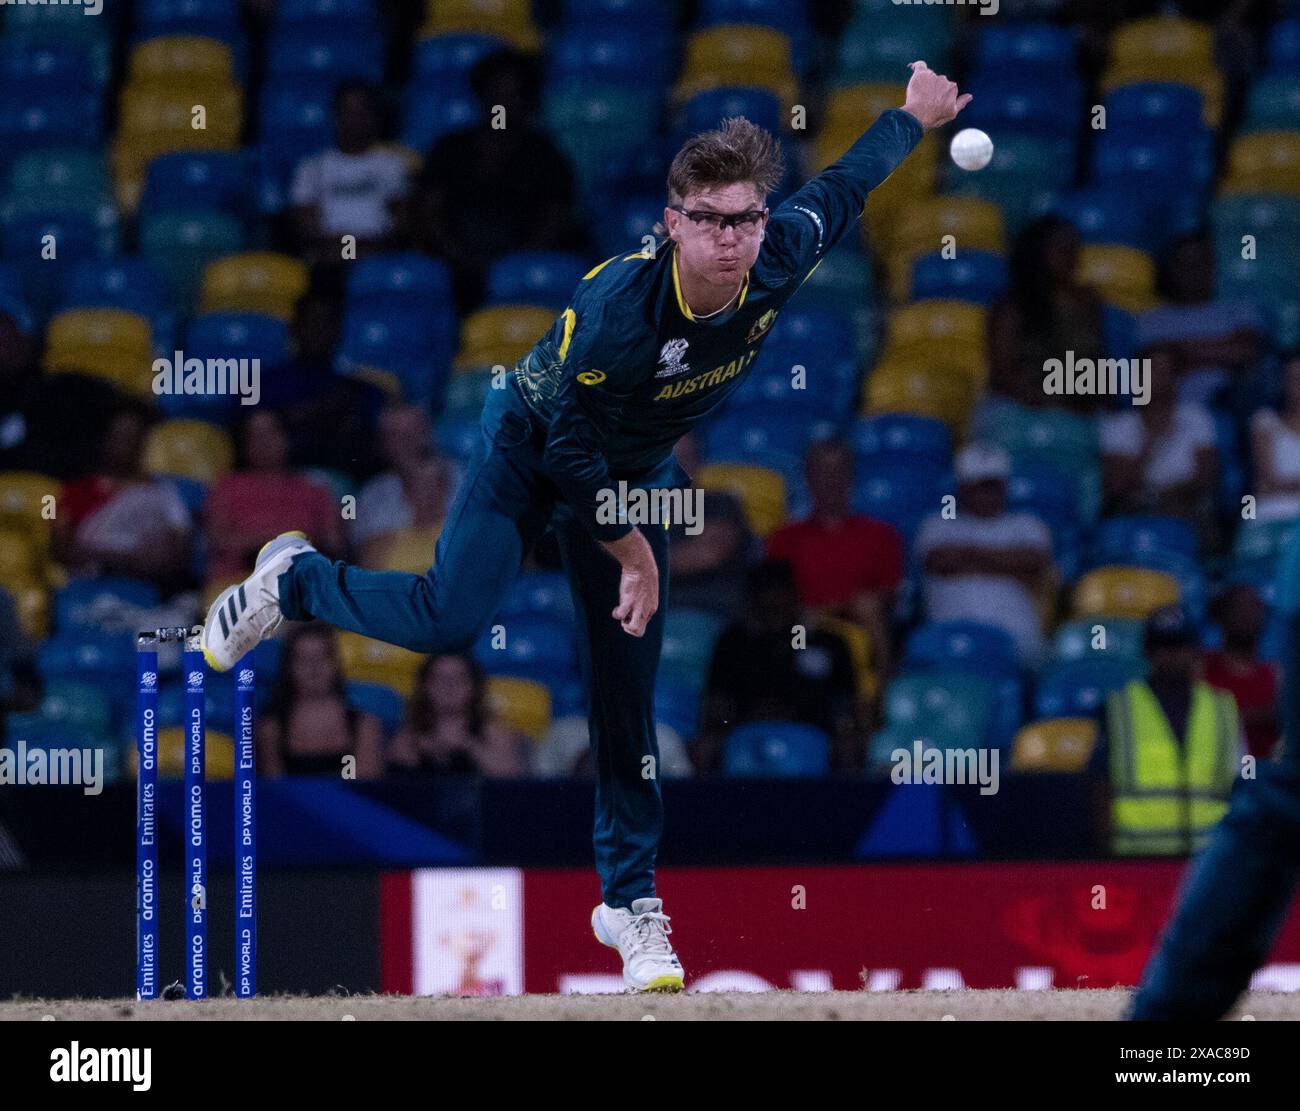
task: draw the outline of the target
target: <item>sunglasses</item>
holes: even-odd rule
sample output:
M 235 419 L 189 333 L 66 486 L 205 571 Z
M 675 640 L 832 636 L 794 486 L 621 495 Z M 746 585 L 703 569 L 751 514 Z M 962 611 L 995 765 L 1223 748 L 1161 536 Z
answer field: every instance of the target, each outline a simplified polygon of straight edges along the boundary
M 752 234 L 767 216 L 768 209 L 752 210 L 731 214 L 720 213 L 707 210 L 689 210 L 676 204 L 669 207 L 687 217 L 695 227 L 709 231 L 715 235 L 719 234 L 728 227 L 733 227 L 743 234 Z

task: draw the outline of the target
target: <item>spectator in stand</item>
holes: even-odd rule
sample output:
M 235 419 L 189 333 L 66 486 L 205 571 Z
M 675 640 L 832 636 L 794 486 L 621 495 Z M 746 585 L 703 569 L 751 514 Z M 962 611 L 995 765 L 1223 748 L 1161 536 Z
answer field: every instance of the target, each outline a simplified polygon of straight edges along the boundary
M 243 417 L 237 436 L 241 469 L 221 477 L 212 487 L 206 507 L 209 555 L 208 578 L 214 582 L 231 581 L 248 575 L 260 546 L 286 530 L 305 531 L 322 551 L 341 558 L 344 548 L 341 507 L 335 504 L 330 491 L 289 468 L 290 444 L 282 417 L 273 410 L 256 408 Z
M 1280 737 L 1277 704 L 1279 693 L 1279 671 L 1276 664 L 1259 659 L 1259 643 L 1267 624 L 1268 611 L 1256 588 L 1243 583 L 1231 586 L 1216 599 L 1211 613 L 1223 630 L 1223 648 L 1207 653 L 1204 662 L 1204 678 L 1212 687 L 1229 692 L 1235 697 L 1244 732 L 1247 751 L 1258 760 L 1269 759 Z
M 400 150 L 381 142 L 383 125 L 381 92 L 363 81 L 349 80 L 339 85 L 334 98 L 336 146 L 305 159 L 296 167 L 290 192 L 301 249 L 312 262 L 338 266 L 342 259 L 342 235 L 355 236 L 358 257 L 393 248 L 401 239 L 405 222 L 401 204 L 408 191 L 409 157 Z
M 805 473 L 813 510 L 806 519 L 782 527 L 767 537 L 766 552 L 769 559 L 786 560 L 793 565 L 801 603 L 816 612 L 851 620 L 865 626 L 873 655 L 873 669 L 882 680 L 892 670 L 891 636 L 894 598 L 903 574 L 903 540 L 894 526 L 851 511 L 854 460 L 850 446 L 838 440 L 825 440 L 811 446 L 806 453 Z
M 702 498 L 702 529 L 694 535 L 686 533 L 683 521 L 671 525 L 670 597 L 672 607 L 702 610 L 730 620 L 740 613 L 743 602 L 745 574 L 756 542 L 741 505 L 732 494 L 719 490 L 706 490 Z M 679 440 L 674 450 L 678 462 L 688 474 L 696 475 L 703 464 L 695 435 L 688 433 Z
M 1284 395 L 1281 409 L 1261 408 L 1251 418 L 1251 440 L 1257 520 L 1270 521 L 1300 518 L 1300 351 L 1290 353 L 1284 364 Z
M 1214 296 L 1214 258 L 1211 240 L 1204 234 L 1179 237 L 1166 250 L 1159 271 L 1159 291 L 1166 303 L 1139 316 L 1137 324 L 1137 340 L 1140 347 L 1167 345 L 1173 349 L 1181 367 L 1177 400 L 1214 406 L 1229 387 L 1236 385 L 1256 365 L 1265 347 L 1265 334 L 1258 310 L 1251 303 L 1223 301 Z
M 408 704 L 406 720 L 395 737 L 389 759 L 389 770 L 447 773 L 469 773 L 496 778 L 524 777 L 528 770 L 528 738 L 493 717 L 487 702 L 487 677 L 469 654 L 444 654 L 427 658 L 419 671 L 414 692 Z
M 373 569 L 405 571 L 422 574 L 435 564 L 435 549 L 451 499 L 450 466 L 446 461 L 436 458 L 428 458 L 417 463 L 405 472 L 403 487 L 404 497 L 411 514 L 411 524 L 388 531 L 371 534 L 360 549 L 358 559 L 361 565 Z
M 1032 669 L 1043 661 L 1046 648 L 1040 615 L 1056 582 L 1050 529 L 1038 516 L 1025 511 L 1007 512 L 1006 485 L 1011 473 L 1010 457 L 1001 447 L 973 442 L 956 456 L 957 508 L 953 518 L 938 512 L 921 523 L 913 551 L 924 572 L 925 613 L 930 621 L 973 621 L 1003 628 L 1015 639 L 1021 664 Z
M 346 757 L 355 758 L 355 779 L 375 779 L 383 774 L 384 760 L 382 722 L 373 715 L 348 707 L 334 629 L 321 624 L 294 625 L 286 636 L 281 667 L 274 684 L 267 712 L 258 717 L 261 774 L 269 776 L 299 775 L 344 777 Z
M 441 138 L 430 151 L 416 190 L 416 239 L 421 247 L 447 260 L 454 270 L 458 310 L 465 312 L 481 301 L 487 267 L 504 254 L 530 249 L 587 250 L 574 216 L 575 182 L 567 156 L 535 121 L 540 96 L 541 78 L 537 60 L 510 50 L 500 50 L 481 58 L 470 72 L 470 85 L 482 108 L 481 122 Z
M 1179 359 L 1174 347 L 1163 345 L 1139 352 L 1139 356 L 1150 359 L 1150 397 L 1147 405 L 1134 405 L 1106 414 L 1100 422 L 1100 445 L 1103 467 L 1103 496 L 1107 514 L 1156 514 L 1181 518 L 1196 529 L 1203 552 L 1218 553 L 1220 540 L 1214 506 L 1218 460 L 1213 419 L 1208 411 L 1197 403 L 1179 401 L 1177 391 Z
M 1104 303 L 1096 290 L 1076 281 L 1081 239 L 1077 229 L 1064 218 L 1048 215 L 1026 228 L 1014 245 L 1011 261 L 1011 289 L 992 309 L 989 326 L 990 390 L 999 396 L 1028 407 L 1041 407 L 1049 403 L 1087 414 L 1098 410 L 1097 397 L 1064 395 L 1050 400 L 1043 390 L 1046 361 L 1063 358 L 1072 351 L 1076 359 L 1104 357 Z
M 58 497 L 53 538 L 53 557 L 78 576 L 119 574 L 154 582 L 167 593 L 182 587 L 187 580 L 192 527 L 191 516 L 172 483 L 146 474 L 141 463 L 150 415 L 141 403 L 122 398 L 105 423 L 94 474 L 67 483 Z
M 382 465 L 375 448 L 378 416 L 388 396 L 384 389 L 362 377 L 335 373 L 334 354 L 339 337 L 342 311 L 337 299 L 321 289 L 309 290 L 297 303 L 291 327 L 293 355 L 262 376 L 261 404 L 282 412 L 293 449 L 294 462 L 299 465 L 321 467 L 351 474 L 374 475 Z
M 822 730 L 832 739 L 832 766 L 838 770 L 861 768 L 864 755 L 864 726 L 858 706 L 855 679 L 849 651 L 842 638 L 827 631 L 810 629 L 800 605 L 794 570 L 788 562 L 769 560 L 755 566 L 748 572 L 744 616 L 723 630 L 714 648 L 705 689 L 702 730 L 691 752 L 701 772 L 715 771 L 720 765 L 726 733 L 740 724 L 761 720 L 780 720 L 806 723 Z
M 405 403 L 387 405 L 380 413 L 377 421 L 379 452 L 387 468 L 364 485 L 358 494 L 356 519 L 350 523 L 351 542 L 357 550 L 364 550 L 369 541 L 376 536 L 410 528 L 415 519 L 415 510 L 408 495 L 416 471 L 432 460 L 443 464 L 448 491 L 454 493 L 459 481 L 458 468 L 450 461 L 436 454 L 427 413 L 421 406 Z

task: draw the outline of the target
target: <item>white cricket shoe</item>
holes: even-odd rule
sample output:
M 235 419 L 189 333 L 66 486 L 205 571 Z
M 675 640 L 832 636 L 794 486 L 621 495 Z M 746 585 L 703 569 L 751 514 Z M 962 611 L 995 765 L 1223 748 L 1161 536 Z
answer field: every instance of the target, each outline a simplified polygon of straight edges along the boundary
M 602 903 L 592 911 L 592 928 L 598 941 L 620 952 L 624 965 L 623 973 L 624 981 L 630 991 L 675 993 L 684 990 L 684 971 L 667 937 L 670 932 L 669 917 L 662 912 L 663 900 L 656 898 L 643 898 L 633 901 L 632 909 L 612 908 Z
M 252 574 L 242 582 L 228 588 L 217 597 L 209 611 L 203 628 L 202 647 L 206 662 L 216 672 L 227 672 L 255 645 L 275 632 L 284 619 L 279 604 L 277 580 L 288 568 L 293 558 L 302 553 L 316 550 L 301 532 L 282 533 L 262 547 L 258 554 Z

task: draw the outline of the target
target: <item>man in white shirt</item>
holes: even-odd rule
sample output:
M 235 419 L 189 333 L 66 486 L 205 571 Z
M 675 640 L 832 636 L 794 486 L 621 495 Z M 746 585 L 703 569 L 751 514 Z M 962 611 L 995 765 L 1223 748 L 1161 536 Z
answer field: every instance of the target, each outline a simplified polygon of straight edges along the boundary
M 358 249 L 384 249 L 393 245 L 399 221 L 395 207 L 408 191 L 408 159 L 401 152 L 380 142 L 381 110 L 377 92 L 364 82 L 345 82 L 338 88 L 334 103 L 337 146 L 304 159 L 295 170 L 291 193 L 299 235 L 309 256 L 315 261 L 339 261 L 342 235 L 356 236 Z
M 927 618 L 931 621 L 974 621 L 1005 629 L 1015 640 L 1022 665 L 1035 668 L 1044 658 L 1045 646 L 1038 606 L 1043 593 L 1054 580 L 1051 533 L 1045 523 L 1032 513 L 1006 511 L 1006 486 L 1012 469 L 1008 454 L 998 446 L 974 443 L 963 449 L 954 460 L 958 491 L 955 517 L 938 513 L 923 521 L 915 540 L 915 555 L 924 570 L 924 594 Z

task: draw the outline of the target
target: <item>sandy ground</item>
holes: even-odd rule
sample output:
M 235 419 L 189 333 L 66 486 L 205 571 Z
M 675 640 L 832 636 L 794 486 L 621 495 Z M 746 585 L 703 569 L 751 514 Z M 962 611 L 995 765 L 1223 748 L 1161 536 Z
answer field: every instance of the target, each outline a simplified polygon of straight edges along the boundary
M 592 996 L 531 995 L 499 998 L 368 996 L 332 997 L 270 996 L 247 1001 L 219 997 L 199 1003 L 121 1000 L 0 1000 L 0 1020 L 169 1020 L 632 1020 L 917 1020 L 1112 1020 L 1120 1017 L 1129 995 L 1128 989 L 1033 991 L 995 990 L 797 993 L 709 993 L 646 997 L 614 995 Z M 1300 1020 L 1300 993 L 1256 993 L 1244 1000 L 1231 1017 L 1251 1016 L 1259 1020 Z

